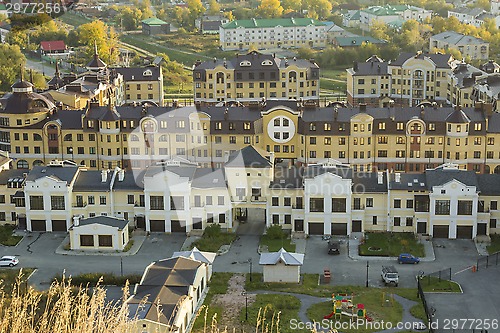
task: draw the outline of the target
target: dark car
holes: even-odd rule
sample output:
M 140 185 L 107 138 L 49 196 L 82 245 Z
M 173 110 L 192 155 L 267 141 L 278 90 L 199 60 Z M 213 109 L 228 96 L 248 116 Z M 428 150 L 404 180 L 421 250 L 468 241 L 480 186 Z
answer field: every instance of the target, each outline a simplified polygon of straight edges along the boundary
M 328 254 L 340 254 L 340 243 L 337 241 L 333 240 L 329 240 L 328 245 Z

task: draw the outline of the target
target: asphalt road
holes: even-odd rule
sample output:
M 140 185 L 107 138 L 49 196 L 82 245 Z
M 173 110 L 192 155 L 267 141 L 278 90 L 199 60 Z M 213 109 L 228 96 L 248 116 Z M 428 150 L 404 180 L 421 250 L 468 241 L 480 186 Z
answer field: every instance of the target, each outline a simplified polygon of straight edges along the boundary
M 41 61 L 37 61 L 29 59 L 28 58 L 26 62 L 26 66 L 28 69 L 32 69 L 40 73 L 44 73 L 46 76 L 53 77 L 55 72 L 55 68 L 49 66 L 45 63 Z
M 55 250 L 61 243 L 66 235 L 62 233 L 49 233 L 42 234 L 32 233 L 26 237 L 14 248 L 0 247 L 0 255 L 15 255 L 19 257 L 21 267 L 37 267 L 37 271 L 29 282 L 40 289 L 45 289 L 53 277 L 64 272 L 68 275 L 74 275 L 86 272 L 109 272 L 117 275 L 121 273 L 120 258 L 116 256 L 76 256 L 55 254 Z M 311 273 L 322 274 L 324 268 L 329 268 L 332 274 L 331 284 L 340 285 L 366 285 L 366 261 L 356 261 L 348 257 L 346 243 L 341 244 L 341 255 L 327 255 L 327 242 L 318 237 L 311 236 L 307 241 L 305 260 L 301 273 Z M 416 288 L 415 276 L 421 271 L 428 273 L 451 267 L 453 274 L 473 265 L 478 257 L 474 244 L 471 240 L 435 240 L 435 245 L 446 247 L 435 247 L 436 260 L 432 262 L 422 262 L 417 265 L 399 265 L 394 262 L 400 274 L 400 287 Z M 259 240 L 259 233 L 265 226 L 247 222 L 240 228 L 239 237 L 233 244 L 229 252 L 216 258 L 213 271 L 247 273 L 250 269 L 249 259 L 252 258 L 252 272 L 262 272 L 262 268 L 258 265 L 259 255 L 257 251 Z M 154 261 L 170 257 L 173 252 L 180 250 L 186 236 L 179 234 L 168 235 L 164 234 L 153 234 L 146 239 L 137 255 L 123 257 L 123 274 L 142 274 L 146 266 Z M 382 286 L 380 274 L 382 265 L 392 264 L 386 260 L 370 260 L 368 271 L 369 286 Z

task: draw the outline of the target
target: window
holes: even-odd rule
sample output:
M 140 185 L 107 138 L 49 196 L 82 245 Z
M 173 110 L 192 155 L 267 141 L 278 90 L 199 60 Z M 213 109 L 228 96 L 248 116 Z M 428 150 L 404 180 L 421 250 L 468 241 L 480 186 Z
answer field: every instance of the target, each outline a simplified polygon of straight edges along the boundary
M 291 215 L 287 214 L 285 215 L 284 216 L 284 224 L 291 224 Z
M 407 227 L 412 226 L 413 226 L 413 217 L 406 217 L 406 225 Z
M 184 200 L 183 196 L 171 196 L 170 199 L 171 210 L 184 210 Z
M 411 209 L 413 209 L 413 200 L 411 199 L 407 199 L 406 202 L 406 208 Z
M 65 208 L 65 203 L 64 196 L 51 196 L 51 206 L 52 210 L 64 210 Z
M 112 235 L 99 235 L 98 238 L 99 246 L 104 247 L 112 247 Z
M 272 206 L 279 206 L 279 197 L 272 197 Z
M 153 210 L 163 210 L 164 208 L 164 197 L 162 196 L 150 196 L 150 209 Z
M 44 208 L 43 200 L 43 196 L 30 196 L 30 209 L 33 210 L 43 210 Z
M 284 206 L 291 206 L 291 198 L 289 197 L 285 197 L 284 200 Z
M 401 224 L 401 218 L 399 217 L 394 217 L 394 226 L 400 226 Z
M 344 198 L 332 198 L 332 212 L 346 212 L 346 199 Z
M 472 215 L 472 205 L 474 203 L 470 200 L 458 200 L 458 215 Z
M 448 200 L 436 200 L 435 205 L 435 215 L 449 215 L 450 211 L 450 201 Z
M 94 239 L 93 235 L 80 235 L 80 246 L 94 246 Z
M 366 198 L 366 207 L 373 207 L 373 198 Z
M 394 199 L 394 208 L 401 208 L 401 199 Z
M 212 196 L 206 196 L 205 201 L 207 206 L 208 205 L 212 205 Z
M 135 202 L 135 197 L 132 193 L 132 195 L 128 195 L 127 198 L 128 204 L 134 204 Z
M 495 219 L 490 219 L 490 228 L 496 228 L 497 226 L 497 220 Z
M 493 210 L 497 210 L 497 201 L 495 200 L 496 201 L 491 201 L 490 204 L 490 209 Z
M 218 204 L 219 206 L 223 206 L 224 204 L 224 196 L 218 196 Z
M 100 199 L 100 205 L 106 205 L 106 196 L 102 196 L 101 194 Z
M 378 221 L 377 216 L 373 216 L 372 219 L 372 223 L 373 225 L 377 225 Z
M 310 212 L 324 212 L 324 199 L 322 198 L 310 198 Z
M 272 223 L 275 225 L 279 224 L 279 215 L 277 214 L 273 214 L 272 217 Z

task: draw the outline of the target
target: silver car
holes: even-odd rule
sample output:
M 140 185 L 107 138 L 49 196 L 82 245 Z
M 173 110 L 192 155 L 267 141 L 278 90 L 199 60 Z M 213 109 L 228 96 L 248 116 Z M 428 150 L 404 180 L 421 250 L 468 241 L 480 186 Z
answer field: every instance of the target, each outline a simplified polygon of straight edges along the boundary
M 19 260 L 14 256 L 2 256 L 4 257 L 0 258 L 0 266 L 7 266 L 12 267 L 18 264 L 19 262 Z

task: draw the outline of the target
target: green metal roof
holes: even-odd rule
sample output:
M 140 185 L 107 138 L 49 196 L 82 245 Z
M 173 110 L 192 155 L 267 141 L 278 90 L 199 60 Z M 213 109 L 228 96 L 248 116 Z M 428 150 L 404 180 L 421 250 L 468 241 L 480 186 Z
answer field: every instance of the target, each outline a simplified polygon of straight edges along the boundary
M 232 21 L 227 23 L 222 26 L 223 29 L 234 29 L 239 27 L 248 28 L 269 28 L 278 26 L 287 27 L 307 26 L 311 25 L 318 26 L 324 26 L 325 22 L 321 22 L 314 19 L 306 18 L 277 18 L 275 19 L 258 19 L 238 20 Z
M 168 23 L 157 18 L 149 18 L 147 19 L 142 20 L 142 23 L 149 25 L 163 25 Z

